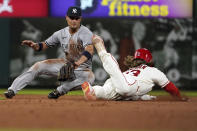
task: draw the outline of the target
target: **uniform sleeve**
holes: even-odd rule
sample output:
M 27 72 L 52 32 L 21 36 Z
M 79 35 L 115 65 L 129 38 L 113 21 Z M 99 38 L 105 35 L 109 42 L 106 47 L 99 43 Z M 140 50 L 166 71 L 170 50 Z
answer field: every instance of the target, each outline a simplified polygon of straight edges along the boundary
M 175 96 L 181 98 L 181 96 L 178 88 L 171 82 L 169 82 L 164 88 L 165 91 L 169 93 L 173 96 Z
M 153 82 L 160 86 L 162 88 L 166 86 L 169 82 L 169 81 L 165 74 L 156 68 L 153 68 L 151 74 L 151 75 Z
M 88 30 L 84 31 L 84 32 L 80 34 L 80 39 L 83 45 L 83 47 L 87 47 L 85 46 L 92 44 L 92 40 L 93 34 L 91 31 Z
M 56 31 L 58 32 L 52 33 L 54 34 L 50 36 L 45 42 L 48 47 L 52 47 L 58 45 L 60 42 L 58 37 L 60 36 L 60 31 Z

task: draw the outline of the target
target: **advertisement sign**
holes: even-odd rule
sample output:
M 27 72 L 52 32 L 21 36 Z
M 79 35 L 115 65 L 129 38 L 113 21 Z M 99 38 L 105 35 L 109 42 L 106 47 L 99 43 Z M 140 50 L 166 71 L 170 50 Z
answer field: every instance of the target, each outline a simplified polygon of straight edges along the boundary
M 51 0 L 50 3 L 50 14 L 51 16 L 60 17 L 64 17 L 69 6 L 78 6 L 82 9 L 83 13 L 83 17 L 135 17 L 155 17 L 176 18 L 191 18 L 193 10 L 192 9 L 193 5 L 193 0 L 141 0 L 68 0 Z
M 41 17 L 48 16 L 48 0 L 0 0 L 0 17 Z

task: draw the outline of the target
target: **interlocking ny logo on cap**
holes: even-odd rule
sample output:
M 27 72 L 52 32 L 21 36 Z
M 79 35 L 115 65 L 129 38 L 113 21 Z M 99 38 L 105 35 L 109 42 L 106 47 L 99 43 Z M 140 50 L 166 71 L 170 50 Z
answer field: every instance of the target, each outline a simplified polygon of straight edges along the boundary
M 77 9 L 75 7 L 72 11 L 72 13 L 76 14 L 77 13 Z

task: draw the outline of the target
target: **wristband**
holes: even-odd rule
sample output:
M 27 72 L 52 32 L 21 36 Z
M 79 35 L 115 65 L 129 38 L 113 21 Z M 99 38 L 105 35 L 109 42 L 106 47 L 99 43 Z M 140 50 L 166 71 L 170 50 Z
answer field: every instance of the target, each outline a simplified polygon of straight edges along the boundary
M 92 58 L 92 55 L 87 51 L 85 51 L 81 54 L 84 55 L 88 60 Z
M 41 51 L 43 49 L 43 45 L 42 42 L 40 42 L 38 43 L 39 47 L 38 51 Z

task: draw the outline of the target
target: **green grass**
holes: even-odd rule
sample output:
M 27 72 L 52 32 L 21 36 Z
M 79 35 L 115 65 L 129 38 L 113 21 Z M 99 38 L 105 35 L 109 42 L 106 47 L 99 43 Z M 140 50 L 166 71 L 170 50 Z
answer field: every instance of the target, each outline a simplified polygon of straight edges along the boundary
M 160 91 L 152 91 L 148 93 L 148 94 L 156 96 L 165 96 L 170 94 L 162 90 L 158 90 Z M 180 91 L 182 95 L 188 96 L 191 97 L 197 97 L 197 91 Z
M 0 96 L 0 100 L 5 100 L 5 98 L 1 97 Z
M 54 90 L 50 89 L 25 89 L 20 91 L 19 90 L 18 94 L 26 94 L 29 95 L 27 94 L 36 95 L 46 95 L 52 91 Z M 68 92 L 68 95 L 83 95 L 83 92 L 80 90 L 76 91 L 72 91 Z M 6 90 L 7 89 L 0 89 L 0 94 L 3 94 Z
M 99 129 L 92 129 L 94 130 L 86 129 L 0 129 L 0 131 L 129 131 L 127 130 L 120 130 L 114 129 L 116 130 L 110 129 L 103 129 L 105 130 Z
M 133 130 L 119 129 L 13 129 L 9 128 L 11 129 L 5 128 L 0 128 L 0 131 L 165 131 L 167 130 L 139 130 L 137 129 Z M 177 130 L 172 130 L 175 131 L 179 131 Z M 172 131 L 170 130 L 169 130 L 168 131 Z
M 0 127 L 0 131 L 131 131 L 131 130 L 121 129 L 9 129 L 3 128 L 1 129 Z M 151 131 L 149 130 L 132 130 L 133 131 Z
M 52 91 L 52 89 L 26 89 L 19 91 L 18 94 L 25 94 L 29 95 L 27 94 L 36 95 L 46 95 Z M 158 96 L 163 96 L 168 95 L 168 93 L 162 90 L 157 90 L 159 91 L 152 91 L 148 94 Z M 197 96 L 197 91 L 181 91 L 181 95 L 182 94 L 186 96 L 195 97 Z M 78 91 L 71 91 L 66 95 L 83 95 L 83 92 L 80 90 L 76 90 Z M 4 94 L 2 93 L 6 91 L 6 90 L 7 89 L 0 89 L 0 94 Z M 0 100 L 4 99 L 5 98 L 1 98 L 0 96 Z
M 128 131 L 130 130 L 126 130 L 118 129 L 120 130 L 116 129 L 0 129 L 0 131 Z M 134 130 L 137 131 L 144 131 L 142 130 Z

